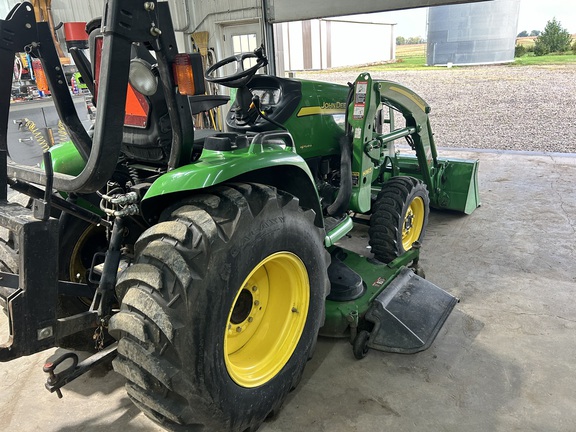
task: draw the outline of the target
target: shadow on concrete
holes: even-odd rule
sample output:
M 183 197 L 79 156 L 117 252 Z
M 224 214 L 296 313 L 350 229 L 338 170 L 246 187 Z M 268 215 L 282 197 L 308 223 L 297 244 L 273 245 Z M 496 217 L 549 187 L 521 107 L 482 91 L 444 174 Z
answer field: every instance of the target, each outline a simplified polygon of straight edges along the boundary
M 391 354 L 371 351 L 365 359 L 358 361 L 353 358 L 351 347 L 347 340 L 320 339 L 318 356 L 307 367 L 302 385 L 291 394 L 283 410 L 277 417 L 266 422 L 261 430 L 267 432 L 297 430 L 329 431 L 424 430 L 462 431 L 467 430 L 499 430 L 499 414 L 506 410 L 507 402 L 516 395 L 522 382 L 522 371 L 519 366 L 483 348 L 477 341 L 485 324 L 456 308 L 430 349 L 414 355 Z M 322 413 L 317 412 L 322 406 Z
M 126 396 L 118 402 L 122 405 L 115 410 L 104 413 L 97 413 L 88 418 L 84 418 L 82 421 L 70 426 L 64 426 L 58 429 L 59 432 L 76 432 L 80 431 L 87 432 L 98 432 L 121 431 L 122 432 L 164 430 L 150 422 L 150 427 L 142 427 L 142 424 L 134 424 L 134 418 L 140 415 L 140 411 Z M 114 416 L 114 421 L 110 422 L 110 416 Z

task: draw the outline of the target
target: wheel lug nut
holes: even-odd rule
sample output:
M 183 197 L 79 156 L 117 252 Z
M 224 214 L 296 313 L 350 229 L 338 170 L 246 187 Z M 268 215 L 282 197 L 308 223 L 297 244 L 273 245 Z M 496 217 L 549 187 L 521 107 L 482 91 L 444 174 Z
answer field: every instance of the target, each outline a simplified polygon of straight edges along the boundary
M 236 331 L 239 332 L 243 331 L 242 330 L 242 328 L 241 327 L 237 327 Z
M 255 286 L 253 286 L 252 289 L 253 292 L 257 291 L 257 287 Z
M 254 303 L 255 306 L 257 306 L 261 303 L 257 300 L 255 300 Z
M 253 317 L 249 317 L 248 320 L 248 322 L 253 322 Z

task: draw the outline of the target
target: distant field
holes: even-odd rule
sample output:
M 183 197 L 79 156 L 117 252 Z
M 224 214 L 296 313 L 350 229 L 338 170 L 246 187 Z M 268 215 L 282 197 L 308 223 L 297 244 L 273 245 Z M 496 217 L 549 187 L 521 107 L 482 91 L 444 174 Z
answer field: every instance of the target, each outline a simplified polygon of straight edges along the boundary
M 412 45 L 396 45 L 396 57 L 399 58 L 412 57 L 416 56 L 425 57 L 426 53 L 426 44 L 416 44 Z
M 357 66 L 335 68 L 324 72 L 333 72 L 350 70 L 359 71 L 416 70 L 446 69 L 446 67 L 437 66 L 433 67 L 426 66 L 426 44 L 414 44 L 410 45 L 396 45 L 396 61 Z M 571 64 L 576 63 L 576 55 L 571 54 L 550 55 L 536 57 L 532 53 L 519 58 L 509 65 L 523 66 L 528 65 L 552 65 Z M 517 43 L 526 46 L 533 46 L 535 37 L 517 38 Z M 576 34 L 572 37 L 576 42 Z
M 572 52 L 569 53 L 553 54 L 542 56 L 536 56 L 532 53 L 528 53 L 521 57 L 516 58 L 514 64 L 522 66 L 533 65 L 554 65 L 576 63 L 576 55 Z M 536 37 L 524 37 L 520 38 L 517 38 L 517 44 L 529 48 L 534 47 Z M 576 34 L 572 36 L 573 42 L 576 41 Z
M 517 44 L 522 46 L 529 47 L 534 46 L 536 37 L 520 37 L 522 38 L 517 38 Z M 573 34 L 572 37 L 573 42 L 576 41 L 576 34 Z
M 516 43 L 523 46 L 528 47 L 534 46 L 535 41 L 536 37 L 520 37 L 522 38 L 517 38 L 517 42 Z
M 430 69 L 426 65 L 426 44 L 414 44 L 410 45 L 396 45 L 396 61 L 382 64 L 372 65 L 368 67 L 359 69 L 382 70 L 388 70 L 392 69 L 397 70 L 409 70 L 424 68 Z
M 432 69 L 426 66 L 426 44 L 417 44 L 413 45 L 396 45 L 396 62 L 373 65 L 365 69 L 380 70 L 388 70 L 392 69 L 397 70 L 428 69 Z M 516 58 L 512 65 L 517 65 L 521 66 L 528 65 L 552 65 L 576 63 L 576 55 L 571 54 L 550 55 L 537 57 L 529 54 L 520 58 Z M 524 46 L 529 47 L 534 45 L 535 37 L 525 37 L 517 39 L 517 43 Z M 576 35 L 573 35 L 573 40 L 576 40 Z

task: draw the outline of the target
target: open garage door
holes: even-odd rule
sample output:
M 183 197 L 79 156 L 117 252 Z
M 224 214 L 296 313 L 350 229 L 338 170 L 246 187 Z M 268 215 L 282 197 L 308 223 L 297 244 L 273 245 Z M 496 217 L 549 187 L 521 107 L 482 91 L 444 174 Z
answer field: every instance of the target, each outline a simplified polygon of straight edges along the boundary
M 472 2 L 485 0 L 470 0 L 466 1 L 460 0 L 362 0 L 353 2 L 349 0 L 332 0 L 328 1 L 316 0 L 265 0 L 267 7 L 267 21 L 270 23 L 304 20 L 316 18 L 320 18 L 376 12 L 380 12 L 423 7 Z

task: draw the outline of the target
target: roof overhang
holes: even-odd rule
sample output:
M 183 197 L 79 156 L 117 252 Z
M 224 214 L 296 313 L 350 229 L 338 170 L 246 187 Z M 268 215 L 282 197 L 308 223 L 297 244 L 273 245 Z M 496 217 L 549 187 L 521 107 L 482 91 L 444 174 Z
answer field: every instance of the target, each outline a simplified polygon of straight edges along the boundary
M 266 5 L 266 18 L 269 23 L 304 20 L 318 18 L 388 11 L 454 4 L 465 3 L 471 3 L 484 0 L 373 0 L 359 0 L 355 1 L 345 0 L 292 0 L 288 1 L 284 0 L 263 0 Z

